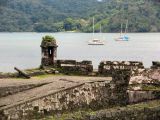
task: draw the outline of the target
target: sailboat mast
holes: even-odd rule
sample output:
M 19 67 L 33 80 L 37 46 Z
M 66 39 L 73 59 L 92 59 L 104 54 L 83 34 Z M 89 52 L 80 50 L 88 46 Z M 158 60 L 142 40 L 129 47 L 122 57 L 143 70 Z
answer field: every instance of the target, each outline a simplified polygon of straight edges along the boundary
M 123 31 L 122 32 L 123 24 L 121 22 L 121 31 L 120 35 L 122 35 Z
M 126 23 L 125 33 L 127 33 L 128 25 L 128 19 Z
M 94 16 L 93 19 L 93 37 L 94 39 L 94 34 L 95 30 L 94 25 Z
M 100 39 L 102 39 L 102 27 L 100 23 Z

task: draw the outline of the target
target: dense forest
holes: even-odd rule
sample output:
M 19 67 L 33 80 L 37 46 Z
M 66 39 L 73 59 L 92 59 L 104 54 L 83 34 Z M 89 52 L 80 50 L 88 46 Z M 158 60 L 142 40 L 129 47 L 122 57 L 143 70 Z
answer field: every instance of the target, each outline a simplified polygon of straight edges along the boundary
M 95 31 L 99 33 L 99 26 L 102 25 L 102 32 L 120 32 L 121 23 L 123 23 L 123 27 L 125 27 L 126 20 L 129 20 L 128 29 L 129 32 L 160 32 L 160 0 L 0 0 L 0 32 L 33 32 L 31 31 L 40 32 L 54 32 L 69 31 L 88 32 L 92 32 L 92 18 L 95 17 Z

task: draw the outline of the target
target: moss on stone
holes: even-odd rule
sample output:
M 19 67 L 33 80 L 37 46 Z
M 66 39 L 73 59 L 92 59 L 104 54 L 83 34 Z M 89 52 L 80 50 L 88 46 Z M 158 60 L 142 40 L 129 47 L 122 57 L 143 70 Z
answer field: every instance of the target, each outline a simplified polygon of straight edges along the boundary
M 142 90 L 149 91 L 160 91 L 160 86 L 154 85 L 142 85 Z
M 83 120 L 83 118 L 89 114 L 92 115 L 96 115 L 95 111 L 93 111 L 89 109 L 87 110 L 81 110 L 73 112 L 67 112 L 62 114 L 58 114 L 53 116 L 49 116 L 42 120 Z
M 56 39 L 54 37 L 46 35 L 46 37 L 45 35 L 42 39 L 41 47 L 48 47 L 48 46 L 52 47 L 57 46 L 56 41 Z
M 55 38 L 51 36 L 47 35 L 44 37 L 43 36 L 43 41 L 46 42 L 50 42 L 55 41 Z
M 131 119 L 142 120 L 142 118 L 145 120 L 150 118 L 151 116 L 152 118 L 154 113 L 155 115 L 155 119 L 158 115 L 158 110 L 159 111 L 158 107 L 160 107 L 160 100 L 152 100 L 154 101 L 145 102 L 137 104 L 131 105 L 129 105 L 125 107 L 118 107 L 118 106 L 113 108 L 100 110 L 100 111 L 87 110 L 85 111 L 81 110 L 74 112 L 71 113 L 71 112 L 66 113 L 52 116 L 50 116 L 42 120 L 86 120 L 87 117 L 88 115 L 88 119 L 87 120 L 89 120 L 92 118 L 98 118 L 92 120 L 105 120 L 103 119 L 109 120 L 113 120 L 117 119 L 122 120 L 125 118 L 126 119 Z M 157 113 L 154 112 L 156 112 L 157 110 Z M 146 119 L 144 119 L 145 117 Z

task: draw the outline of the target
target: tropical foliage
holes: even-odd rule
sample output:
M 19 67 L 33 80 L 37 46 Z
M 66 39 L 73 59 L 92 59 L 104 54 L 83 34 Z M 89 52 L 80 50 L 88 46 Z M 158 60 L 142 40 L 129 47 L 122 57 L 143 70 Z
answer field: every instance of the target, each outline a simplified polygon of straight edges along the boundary
M 95 16 L 95 31 L 99 33 L 99 29 L 100 23 L 102 26 L 102 32 L 118 32 L 120 29 L 120 24 L 123 23 L 125 24 L 127 19 L 129 20 L 129 32 L 160 32 L 160 0 L 9 0 L 0 0 L 0 31 L 7 32 L 33 31 L 40 32 L 52 32 L 67 31 L 71 31 L 92 32 L 92 17 Z M 125 25 L 122 26 L 125 27 Z

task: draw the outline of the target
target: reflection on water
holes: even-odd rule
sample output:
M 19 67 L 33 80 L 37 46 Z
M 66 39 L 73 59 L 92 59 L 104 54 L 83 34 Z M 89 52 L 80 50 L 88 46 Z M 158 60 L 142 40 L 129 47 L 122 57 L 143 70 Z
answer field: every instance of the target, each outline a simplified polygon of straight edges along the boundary
M 98 68 L 97 67 L 100 61 L 105 60 L 128 60 L 143 61 L 145 66 L 148 67 L 150 66 L 152 61 L 155 60 L 159 60 L 160 62 L 160 33 L 135 33 L 129 34 L 127 35 L 131 38 L 129 42 L 116 42 L 114 39 L 120 35 L 116 33 L 105 33 L 100 37 L 100 35 L 96 34 L 97 38 L 100 38 L 104 40 L 106 45 L 102 46 L 88 46 L 88 41 L 92 39 L 92 34 L 86 33 L 0 33 L 0 71 L 7 72 L 12 72 L 14 67 L 15 66 L 21 68 L 21 69 L 30 68 L 36 67 L 40 65 L 41 59 L 41 51 L 40 47 L 41 41 L 42 36 L 49 35 L 53 35 L 57 40 L 58 46 L 58 54 L 57 59 L 65 59 L 88 60 L 92 60 L 94 65 L 94 68 Z

